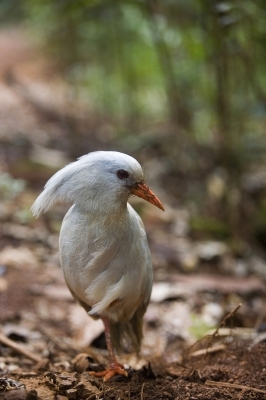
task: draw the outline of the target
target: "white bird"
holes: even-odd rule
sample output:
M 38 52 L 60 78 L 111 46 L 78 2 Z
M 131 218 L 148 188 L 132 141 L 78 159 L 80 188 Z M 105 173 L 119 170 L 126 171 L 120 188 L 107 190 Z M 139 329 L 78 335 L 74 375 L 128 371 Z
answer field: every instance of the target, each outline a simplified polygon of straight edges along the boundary
M 32 212 L 37 217 L 48 210 L 56 203 L 64 202 L 73 204 L 64 218 L 61 229 L 59 243 L 61 265 L 67 285 L 73 296 L 93 318 L 101 318 L 104 324 L 106 340 L 109 356 L 109 368 L 101 372 L 91 374 L 104 377 L 106 381 L 116 374 L 128 375 L 123 365 L 117 362 L 113 346 L 119 351 L 124 348 L 124 343 L 130 343 L 135 351 L 139 352 L 142 336 L 142 320 L 150 298 L 153 276 L 152 264 L 145 230 L 141 219 L 128 202 L 130 196 L 135 195 L 144 199 L 163 210 L 163 205 L 145 183 L 143 172 L 139 163 L 129 155 L 112 151 L 97 151 L 85 155 L 57 172 L 47 183 L 44 189 L 32 206 Z

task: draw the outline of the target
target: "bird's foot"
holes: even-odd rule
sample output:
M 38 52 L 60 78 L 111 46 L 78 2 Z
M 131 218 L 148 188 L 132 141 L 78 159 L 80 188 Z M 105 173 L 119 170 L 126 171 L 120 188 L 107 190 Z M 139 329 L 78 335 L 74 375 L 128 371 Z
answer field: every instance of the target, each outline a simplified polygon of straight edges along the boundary
M 98 372 L 90 371 L 89 374 L 94 376 L 97 377 L 103 377 L 103 381 L 107 381 L 116 375 L 122 375 L 127 377 L 128 375 L 127 371 L 124 369 L 124 365 L 120 363 L 116 362 L 111 364 L 110 363 L 110 367 L 103 371 Z

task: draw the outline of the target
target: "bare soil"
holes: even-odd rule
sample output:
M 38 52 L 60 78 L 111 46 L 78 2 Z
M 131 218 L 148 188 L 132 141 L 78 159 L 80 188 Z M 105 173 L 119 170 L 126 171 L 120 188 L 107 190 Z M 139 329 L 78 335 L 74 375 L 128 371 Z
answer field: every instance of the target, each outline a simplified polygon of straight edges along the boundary
M 138 363 L 131 355 L 124 355 L 120 359 L 128 365 L 128 378 L 116 377 L 107 382 L 89 375 L 89 370 L 100 370 L 107 363 L 107 354 L 102 345 L 102 334 L 96 334 L 96 340 L 89 346 L 80 343 L 80 329 L 70 323 L 69 314 L 72 306 L 76 314 L 80 307 L 76 305 L 67 292 L 60 269 L 54 266 L 55 270 L 50 271 L 49 267 L 44 268 L 42 263 L 37 267 L 27 265 L 23 270 L 19 265 L 11 267 L 12 256 L 7 262 L 9 267 L 5 275 L 9 286 L 0 293 L 1 311 L 0 318 L 4 336 L 20 347 L 17 349 L 0 342 L 0 398 L 4 400 L 17 399 L 44 400 L 91 399 L 142 399 L 182 399 L 186 400 L 209 399 L 266 399 L 266 343 L 262 341 L 256 344 L 254 340 L 238 339 L 234 334 L 223 337 L 218 334 L 211 335 L 192 344 L 173 336 L 159 355 L 153 337 L 157 337 L 158 344 L 165 334 L 146 320 L 145 325 L 146 339 L 151 346 L 144 345 L 144 355 Z M 217 351 L 208 354 L 204 349 L 216 347 Z M 91 320 L 84 314 L 84 326 Z M 21 348 L 29 352 L 29 356 L 20 353 Z M 30 360 L 32 355 L 39 357 L 37 361 Z M 21 245 L 14 248 L 21 251 Z M 177 361 L 169 362 L 174 357 Z M 33 245 L 27 245 L 37 250 Z M 48 254 L 52 251 L 46 248 Z
M 10 374 L 10 379 L 14 380 L 23 384 L 24 388 L 12 390 L 4 390 L 1 395 L 1 399 L 56 399 L 60 400 L 67 399 L 144 399 L 148 400 L 155 399 L 189 399 L 193 400 L 200 399 L 266 399 L 266 347 L 265 343 L 257 345 L 250 350 L 247 349 L 247 343 L 239 342 L 229 345 L 224 351 L 214 354 L 200 357 L 197 361 L 189 359 L 184 360 L 182 365 L 174 363 L 162 366 L 159 360 L 150 366 L 151 370 L 145 369 L 138 371 L 129 370 L 129 378 L 118 377 L 105 383 L 100 379 L 92 377 L 88 372 L 79 373 L 75 372 L 61 372 L 51 365 L 46 367 L 46 372 L 36 371 L 35 366 L 30 370 L 29 363 L 21 364 L 21 373 Z M 151 369 L 155 368 L 158 371 L 155 375 Z

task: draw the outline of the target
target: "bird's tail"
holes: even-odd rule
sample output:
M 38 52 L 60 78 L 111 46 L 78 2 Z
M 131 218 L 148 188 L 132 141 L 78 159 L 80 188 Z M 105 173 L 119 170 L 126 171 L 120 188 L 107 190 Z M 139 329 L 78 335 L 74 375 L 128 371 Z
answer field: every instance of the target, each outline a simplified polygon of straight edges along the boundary
M 139 354 L 140 350 L 141 343 L 143 335 L 143 318 L 144 310 L 139 307 L 129 322 L 120 322 L 112 323 L 111 321 L 110 327 L 111 337 L 112 343 L 118 353 L 125 352 L 133 351 Z

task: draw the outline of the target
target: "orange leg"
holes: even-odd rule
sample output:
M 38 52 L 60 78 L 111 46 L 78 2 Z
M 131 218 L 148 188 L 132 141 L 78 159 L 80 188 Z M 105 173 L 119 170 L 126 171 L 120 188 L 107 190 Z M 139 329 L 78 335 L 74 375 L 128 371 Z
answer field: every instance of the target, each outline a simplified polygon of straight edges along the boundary
M 104 324 L 105 330 L 105 334 L 107 347 L 109 355 L 109 368 L 103 371 L 99 372 L 90 371 L 90 375 L 92 375 L 98 377 L 103 377 L 103 381 L 107 381 L 111 378 L 116 375 L 122 375 L 127 377 L 128 376 L 127 372 L 124 368 L 123 364 L 117 362 L 112 344 L 111 342 L 110 325 L 108 317 L 106 317 L 102 316 L 101 318 Z

